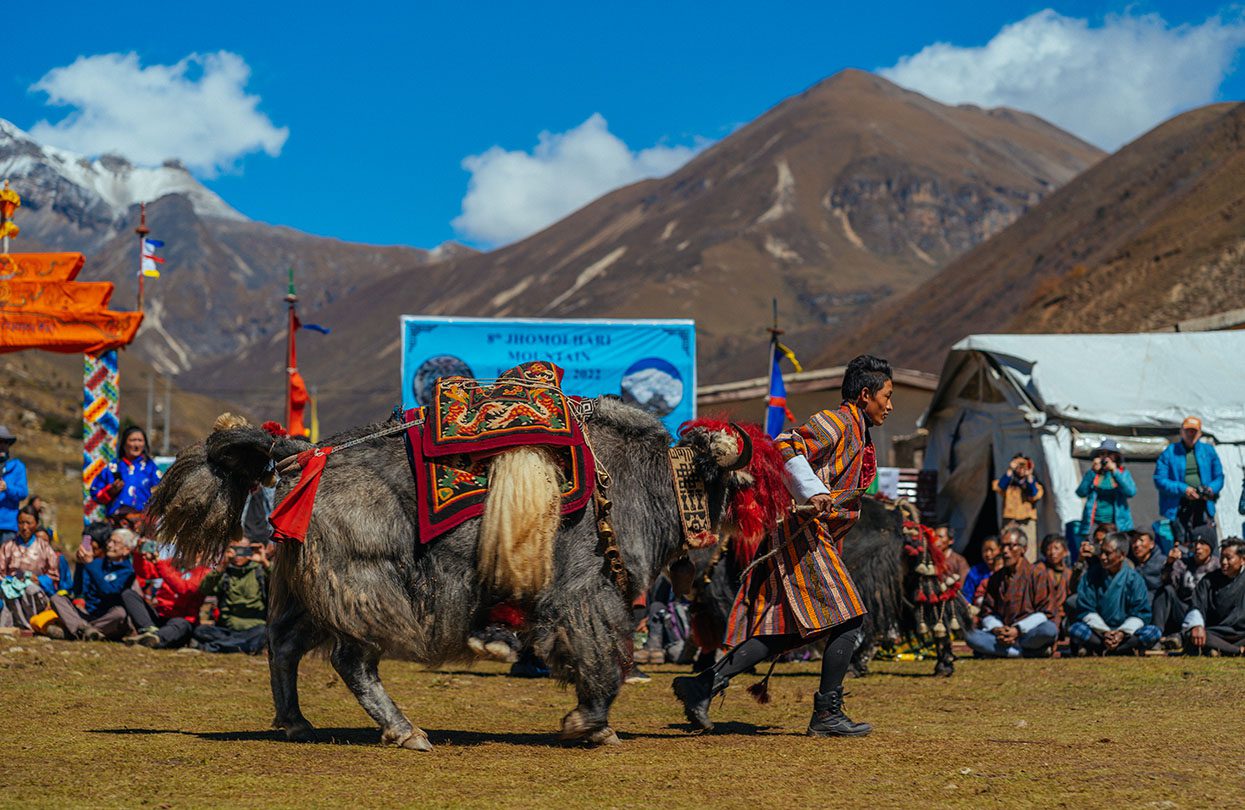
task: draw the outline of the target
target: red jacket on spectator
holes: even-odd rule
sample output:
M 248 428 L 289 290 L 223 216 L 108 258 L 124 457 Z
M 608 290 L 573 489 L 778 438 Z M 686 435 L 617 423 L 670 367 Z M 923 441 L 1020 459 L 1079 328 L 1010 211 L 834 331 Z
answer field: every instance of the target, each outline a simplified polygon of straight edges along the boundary
M 199 566 L 182 571 L 169 559 L 161 559 L 153 564 L 139 553 L 134 553 L 134 565 L 137 575 L 146 579 L 161 578 L 162 583 L 154 598 L 156 613 L 162 619 L 181 617 L 194 624 L 198 622 L 199 614 L 205 595 L 199 592 L 200 582 L 209 571 L 209 567 Z

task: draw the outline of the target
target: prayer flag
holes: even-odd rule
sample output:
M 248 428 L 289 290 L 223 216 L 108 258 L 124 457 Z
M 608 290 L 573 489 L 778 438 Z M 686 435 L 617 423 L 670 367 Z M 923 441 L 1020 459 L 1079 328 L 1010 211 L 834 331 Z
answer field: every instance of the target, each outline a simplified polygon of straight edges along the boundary
M 780 364 L 780 356 L 787 357 L 798 372 L 802 370 L 793 352 L 775 340 L 771 345 L 771 368 L 769 396 L 766 417 L 766 434 L 772 438 L 782 432 L 786 420 L 796 421 L 787 405 L 787 394 Z

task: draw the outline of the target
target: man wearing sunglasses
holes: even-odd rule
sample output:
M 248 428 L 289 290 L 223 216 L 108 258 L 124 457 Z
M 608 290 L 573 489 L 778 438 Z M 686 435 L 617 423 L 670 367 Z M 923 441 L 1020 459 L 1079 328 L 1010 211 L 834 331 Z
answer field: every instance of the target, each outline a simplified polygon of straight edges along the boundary
M 1077 592 L 1078 619 L 1069 627 L 1069 635 L 1074 647 L 1087 654 L 1108 655 L 1140 654 L 1154 645 L 1160 638 L 1160 630 L 1151 623 L 1151 602 L 1144 578 L 1125 559 L 1130 537 L 1124 532 L 1113 532 L 1104 538 L 1098 551 L 1096 564 L 1092 563 L 1078 585 Z

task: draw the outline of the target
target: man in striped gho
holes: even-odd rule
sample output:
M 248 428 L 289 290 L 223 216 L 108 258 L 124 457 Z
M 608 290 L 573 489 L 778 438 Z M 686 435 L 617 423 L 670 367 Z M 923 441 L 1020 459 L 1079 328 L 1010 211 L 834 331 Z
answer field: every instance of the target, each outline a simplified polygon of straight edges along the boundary
M 785 461 L 787 487 L 797 504 L 811 506 L 811 512 L 790 513 L 761 548 L 757 565 L 744 580 L 731 613 L 727 641 L 734 649 L 711 669 L 695 677 L 677 677 L 672 685 L 690 723 L 699 731 L 713 728 L 707 712 L 712 698 L 726 688 L 732 677 L 782 653 L 818 641 L 826 641 L 819 688 L 807 732 L 810 736 L 864 736 L 872 730 L 869 724 L 852 722 L 842 711 L 842 681 L 859 640 L 865 607 L 840 557 L 841 542 L 860 516 L 862 494 L 876 476 L 877 464 L 869 427 L 882 424 L 892 410 L 892 369 L 885 360 L 864 354 L 852 360 L 844 374 L 841 406 L 816 412 L 808 422 L 778 436 L 775 441 Z

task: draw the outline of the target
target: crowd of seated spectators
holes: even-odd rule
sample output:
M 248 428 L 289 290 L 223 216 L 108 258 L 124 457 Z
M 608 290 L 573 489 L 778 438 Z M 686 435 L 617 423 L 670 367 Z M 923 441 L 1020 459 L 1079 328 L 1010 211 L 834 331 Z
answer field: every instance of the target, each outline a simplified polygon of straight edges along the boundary
M 0 485 L 0 626 L 66 640 L 115 641 L 161 649 L 189 647 L 208 652 L 260 653 L 266 646 L 269 551 L 266 521 L 255 518 L 271 509 L 271 490 L 257 492 L 246 508 L 247 525 L 256 537 L 237 540 L 220 560 L 179 561 L 174 548 L 154 542 L 142 511 L 161 475 L 147 449 L 147 436 L 137 427 L 126 428 L 118 441 L 117 459 L 102 471 L 91 488 L 94 496 L 105 508 L 106 520 L 86 526 L 72 563 L 56 547 L 51 509 L 35 494 L 21 507 L 13 499 L 27 496 L 24 466 L 9 455 L 16 438 L 0 425 L 0 454 L 6 465 Z
M 1202 440 L 1200 419 L 1189 416 L 1183 423 L 1179 439 L 1171 443 L 1155 464 L 1154 478 L 1165 534 L 1134 526 L 1129 502 L 1138 490 L 1118 445 L 1109 439 L 1100 443 L 1076 491 L 1085 500 L 1075 563 L 1069 564 L 1069 544 L 1061 534 L 1044 538 L 1037 563 L 1028 547 L 1030 524 L 1014 519 L 1005 524 L 999 538 L 987 537 L 980 548 L 981 560 L 962 575 L 962 594 L 976 610 L 976 626 L 966 632 L 966 642 L 979 657 L 1052 656 L 1063 641 L 1074 655 L 1139 655 L 1156 648 L 1187 654 L 1245 655 L 1245 579 L 1240 576 L 1245 557 L 1245 541 L 1233 536 L 1219 543 L 1215 518 L 1217 497 L 1225 481 L 1215 447 Z M 1023 518 L 1029 512 L 1020 508 L 1041 498 L 1043 490 L 1034 478 L 1032 464 L 1019 455 L 993 489 L 1004 498 L 1004 518 Z M 939 542 L 946 550 L 954 547 L 949 527 L 938 528 Z M 967 564 L 949 556 L 949 566 L 958 573 Z

